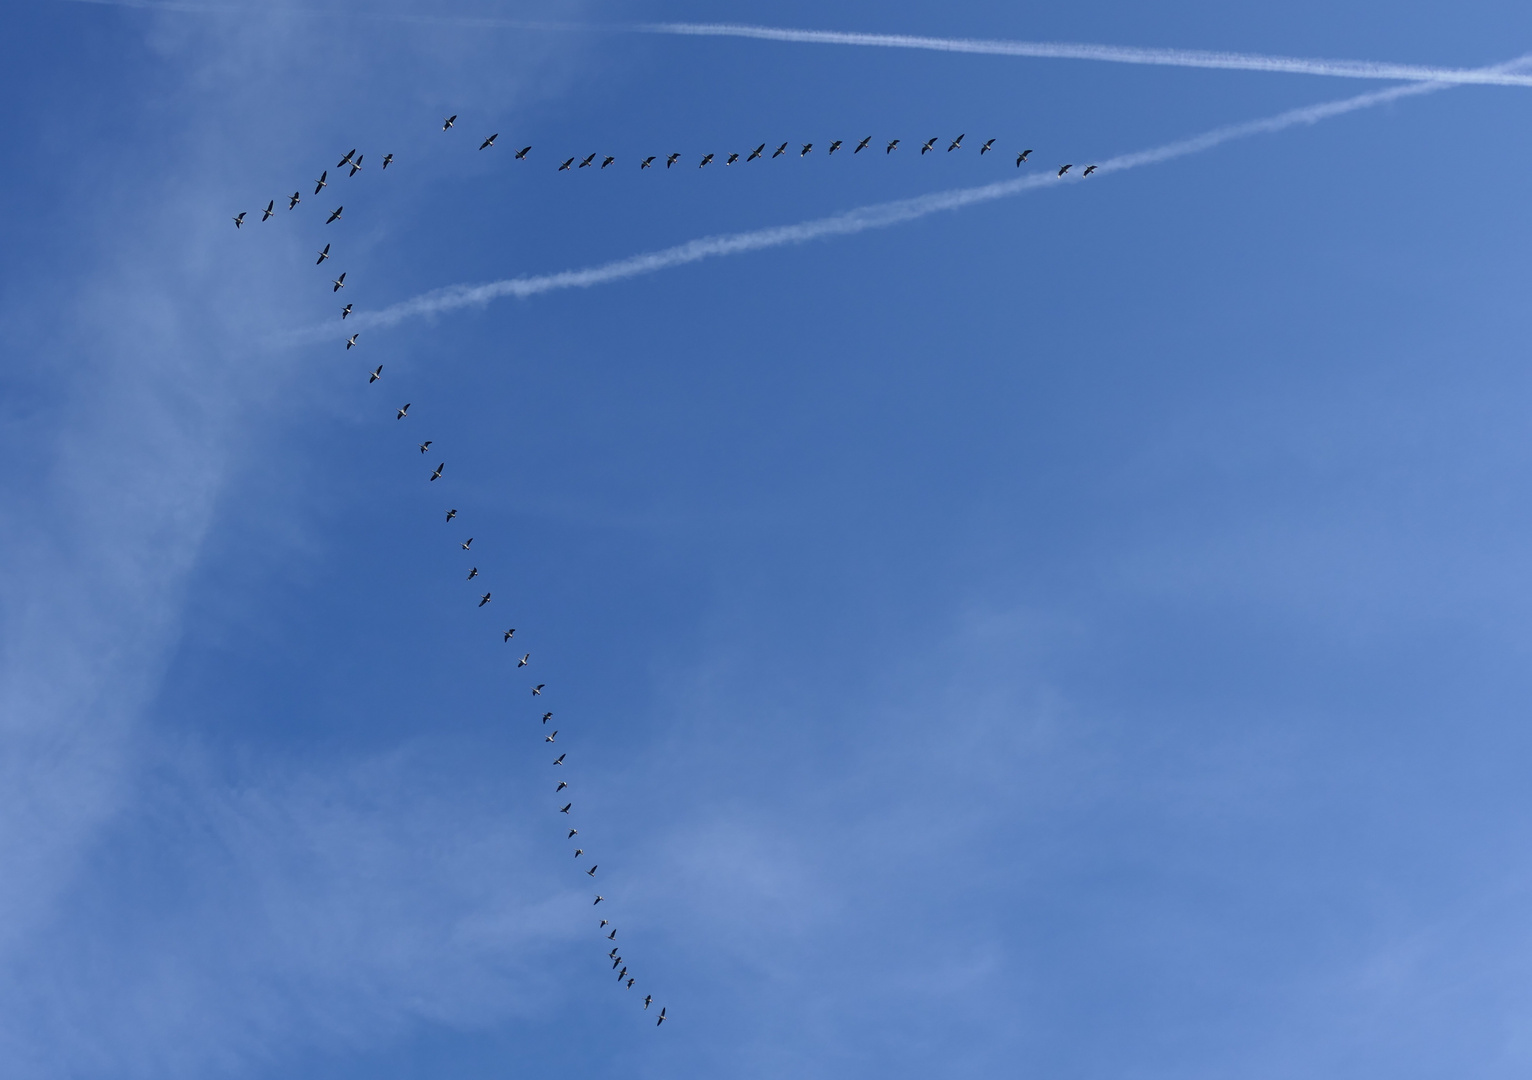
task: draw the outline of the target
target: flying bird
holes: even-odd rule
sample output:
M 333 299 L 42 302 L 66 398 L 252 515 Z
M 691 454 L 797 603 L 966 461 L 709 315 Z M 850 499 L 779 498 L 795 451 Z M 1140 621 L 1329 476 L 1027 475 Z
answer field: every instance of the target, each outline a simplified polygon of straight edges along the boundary
M 859 153 L 869 145 L 872 137 L 868 136 L 861 141 L 854 150 L 853 153 Z
M 395 157 L 392 153 L 387 153 L 384 158 L 380 167 L 385 170 Z
M 567 838 L 571 838 L 576 835 L 577 835 L 578 831 L 577 829 L 571 828 Z M 603 919 L 602 924 L 603 928 L 606 924 L 606 921 Z
M 761 144 L 751 152 L 747 158 L 747 162 L 752 161 L 761 156 L 765 148 L 765 143 Z
M 411 403 L 407 403 L 397 411 L 396 420 L 405 418 Z M 449 512 L 448 521 L 453 516 L 457 512 L 454 510 Z M 439 477 L 442 466 L 438 466 L 437 474 Z
M 444 463 L 440 463 L 431 476 L 430 481 L 440 478 L 441 475 L 444 468 Z
M 551 764 L 556 765 L 561 765 L 568 753 L 562 754 Z
M 813 145 L 811 142 L 803 144 L 800 154 L 800 157 L 805 156 L 813 149 Z
M 641 170 L 649 168 L 654 161 L 656 156 L 652 155 L 641 161 L 640 166 Z
M 699 165 L 699 168 L 704 167 L 714 159 L 714 153 L 709 153 L 704 156 Z
M 666 164 L 667 170 L 679 159 L 680 155 L 679 151 L 671 154 L 667 157 Z
M 341 206 L 331 213 L 327 219 L 326 224 L 332 223 L 341 217 L 343 210 L 343 206 Z
M 341 168 L 352 162 L 353 157 L 356 153 L 356 149 L 352 148 L 338 163 L 336 168 Z
M 457 511 L 454 509 L 450 509 L 447 513 L 445 521 L 450 523 L 450 521 L 457 515 Z
M 614 928 L 608 936 L 608 940 L 614 940 L 617 933 L 617 930 Z
M 556 171 L 564 171 L 569 169 L 576 159 L 572 157 L 561 164 Z
M 508 642 L 514 635 L 516 629 L 512 628 L 505 631 L 503 641 Z
M 342 316 L 343 322 L 353 310 L 353 305 L 349 303 L 342 310 Z
M 960 134 L 949 146 L 947 149 L 950 152 L 956 149 L 960 148 L 962 142 L 965 137 L 965 134 Z
M 330 251 L 331 245 L 327 243 L 323 249 L 318 252 L 318 257 L 316 261 L 317 266 L 330 257 Z
M 273 215 L 274 209 L 274 200 L 270 200 L 264 211 L 261 219 L 263 222 Z
M 292 196 L 289 197 L 289 210 L 293 209 L 301 200 L 301 195 L 299 191 L 295 191 Z
M 492 146 L 498 136 L 498 132 L 485 139 L 479 148 L 481 151 Z
M 362 167 L 363 156 L 359 155 L 352 163 L 348 176 L 354 176 Z
M 558 732 L 559 731 L 555 730 L 545 737 L 545 742 L 551 743 L 555 742 Z
M 454 124 L 457 118 L 457 113 L 445 118 L 443 125 L 442 130 L 445 131 L 451 128 Z
M 427 440 L 420 445 L 419 449 L 421 454 L 425 454 L 431 445 L 432 440 Z
M 609 952 L 608 957 L 610 959 L 614 959 L 617 955 L 619 950 L 615 948 Z M 603 921 L 603 925 L 605 925 L 605 921 Z
M 613 163 L 616 159 L 612 156 L 608 155 L 602 161 L 600 168 L 604 169 Z
M 725 163 L 726 166 L 734 164 L 739 158 L 739 153 L 731 153 Z
M 785 142 L 776 149 L 772 155 L 772 160 L 786 152 L 785 151 L 789 143 Z
M 346 272 L 342 272 L 340 276 L 334 280 L 333 285 L 332 292 L 338 292 L 340 289 L 345 287 Z
M 626 988 L 631 989 L 636 981 L 636 978 L 629 978 L 627 981 Z
M 584 168 L 590 166 L 597 154 L 593 153 L 580 162 L 578 168 Z
M 592 876 L 593 877 L 596 871 L 598 864 L 593 864 L 586 872 L 588 876 Z
M 383 366 L 380 364 L 377 369 L 370 373 L 369 384 L 370 384 L 380 379 Z
M 619 973 L 618 980 L 620 984 L 627 976 L 628 969 L 625 965 Z
M 465 542 L 461 544 L 461 548 L 466 551 L 470 549 L 474 538 L 470 537 Z
M 1087 166 L 1083 173 L 1083 176 L 1088 176 L 1097 170 L 1098 166 L 1094 164 Z
M 885 151 L 886 155 L 890 153 L 899 145 L 901 140 L 896 138 L 888 143 Z
M 466 580 L 471 580 L 478 576 L 478 571 L 476 567 L 472 567 L 468 575 Z
M 1072 168 L 1072 164 L 1064 164 L 1058 171 L 1057 176 L 1062 177 Z
M 644 1007 L 646 1011 L 652 1002 L 652 995 L 646 995 L 644 1002 Z
M 1018 155 L 1016 162 L 1018 167 L 1025 161 L 1032 151 L 1031 149 L 1027 149 Z
M 540 696 L 542 690 L 546 684 L 539 684 L 532 689 L 532 696 Z
M 551 711 L 544 713 L 542 721 L 545 725 L 548 720 L 552 718 L 553 714 Z
M 349 350 L 356 345 L 359 334 L 354 334 L 346 341 L 346 349 Z
M 520 160 L 524 159 L 532 147 L 529 145 L 524 147 L 515 154 L 515 159 Z
M 246 212 L 241 212 L 232 219 L 236 225 L 236 228 L 241 228 L 245 217 L 246 217 Z
M 608 925 L 608 920 L 603 919 L 600 923 L 600 927 L 603 928 Z
M 316 187 L 314 193 L 316 196 L 325 187 L 327 186 L 327 170 L 325 170 L 316 182 Z
M 827 152 L 832 155 L 833 153 L 842 146 L 842 140 L 835 140 L 830 146 Z
M 518 662 L 518 668 L 526 666 L 529 662 L 530 653 L 526 653 Z
M 568 814 L 572 806 L 572 801 L 560 809 L 560 813 Z
M 662 1009 L 657 1020 L 657 1027 L 663 1024 L 663 1023 L 666 1018 L 666 1011 L 663 1006 Z
M 937 137 L 932 137 L 922 146 L 921 153 L 923 155 L 931 150 L 937 141 Z
M 486 592 L 480 599 L 478 606 L 479 607 L 485 606 L 490 601 L 492 593 Z
M 980 151 L 981 156 L 990 150 L 996 140 L 992 138 L 988 140 L 981 146 Z

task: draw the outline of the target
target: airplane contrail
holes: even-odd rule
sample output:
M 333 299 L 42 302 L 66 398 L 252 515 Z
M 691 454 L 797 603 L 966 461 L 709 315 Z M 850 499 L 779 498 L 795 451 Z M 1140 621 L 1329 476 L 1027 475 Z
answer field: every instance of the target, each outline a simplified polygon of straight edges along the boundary
M 742 24 L 669 22 L 663 23 L 605 24 L 533 21 L 487 17 L 376 11 L 344 11 L 277 5 L 259 7 L 180 0 L 67 0 L 106 6 L 205 14 L 284 15 L 558 33 L 596 33 L 739 38 L 788 43 L 840 45 L 1048 59 L 1067 59 L 1124 64 L 1249 71 L 1357 79 L 1447 83 L 1454 85 L 1532 86 L 1532 75 L 1507 73 L 1491 68 L 1470 69 L 1361 60 L 1305 58 L 1239 52 L 1122 46 L 1088 43 L 1052 42 L 811 30 Z
M 431 316 L 508 297 L 524 298 L 564 289 L 585 288 L 658 272 L 711 258 L 739 254 L 893 226 L 939 213 L 1059 185 L 1082 182 L 1079 176 L 1061 178 L 1047 170 L 1000 182 L 867 206 L 808 222 L 696 239 L 680 245 L 586 268 L 471 285 L 455 285 L 434 290 L 376 311 L 353 313 L 351 320 L 356 329 L 394 326 L 408 319 Z M 1453 83 L 1413 83 L 1330 102 L 1286 111 L 1275 116 L 1228 126 L 1149 149 L 1124 154 L 1099 162 L 1096 172 L 1105 175 L 1181 158 L 1239 139 L 1309 124 L 1405 98 L 1450 89 Z M 334 329 L 314 327 L 299 336 L 307 341 L 330 336 Z M 1497 67 L 1508 71 L 1532 62 L 1532 53 Z

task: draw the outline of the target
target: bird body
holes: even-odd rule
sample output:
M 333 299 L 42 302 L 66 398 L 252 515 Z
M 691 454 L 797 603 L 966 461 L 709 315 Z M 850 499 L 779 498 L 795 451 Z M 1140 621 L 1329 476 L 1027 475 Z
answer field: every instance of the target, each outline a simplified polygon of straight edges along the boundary
M 274 209 L 274 200 L 270 200 L 261 217 L 263 222 L 273 215 Z
M 433 481 L 441 477 L 444 467 L 444 463 L 440 463 L 429 479 Z
M 1083 176 L 1088 176 L 1097 170 L 1098 166 L 1093 164 L 1088 166 L 1087 166 L 1083 173 Z
M 992 147 L 996 140 L 992 137 L 982 145 L 980 149 L 980 154 L 982 155 L 988 152 Z
M 1072 168 L 1072 164 L 1064 164 L 1058 171 L 1057 176 L 1062 177 Z
M 370 384 L 380 379 L 383 366 L 381 364 L 370 374 L 369 383 Z
M 419 445 L 420 454 L 425 454 L 428 450 L 431 444 L 432 440 L 428 440 Z
M 410 403 L 407 403 L 397 411 L 396 420 L 405 418 L 410 407 Z M 444 465 L 444 463 L 438 466 L 436 475 L 439 476 Z M 451 515 L 455 515 L 456 511 L 454 510 L 449 513 L 449 521 Z
M 540 696 L 541 692 L 546 684 L 539 684 L 532 689 L 532 696 Z
M 618 931 L 614 928 L 608 936 L 608 940 L 614 940 L 617 932 Z
M 772 155 L 772 159 L 781 156 L 785 151 L 789 143 L 785 142 L 776 149 Z
M 668 170 L 680 157 L 679 151 L 671 154 L 667 157 L 666 166 Z
M 495 133 L 484 140 L 481 144 L 479 148 L 481 151 L 492 146 L 499 134 Z
M 828 149 L 827 153 L 832 154 L 842 146 L 842 140 L 834 140 Z
M 518 668 L 526 666 L 529 662 L 530 653 L 526 653 L 518 662 Z
M 947 148 L 948 152 L 951 152 L 956 149 L 960 148 L 962 142 L 965 137 L 965 134 L 960 134 Z
M 321 177 L 317 179 L 314 194 L 317 195 L 323 188 L 327 186 L 327 170 L 322 172 Z
M 532 147 L 529 145 L 524 147 L 515 154 L 515 159 L 520 160 L 524 159 L 530 151 Z
M 584 168 L 590 166 L 597 154 L 593 153 L 580 162 L 578 168 Z
M 662 1009 L 657 1020 L 657 1027 L 663 1024 L 666 1018 L 666 1011 L 663 1006 Z
M 921 153 L 923 155 L 931 150 L 937 141 L 937 137 L 932 137 L 922 146 Z
M 343 308 L 342 315 L 343 322 L 353 310 L 353 305 L 349 303 Z
M 886 155 L 890 153 L 899 145 L 901 140 L 896 138 L 889 142 L 885 150 Z
M 577 829 L 571 828 L 567 838 L 571 838 L 576 835 L 577 835 L 578 831 Z M 606 920 L 603 920 L 601 925 L 604 927 L 606 924 Z
M 345 167 L 348 164 L 352 162 L 353 157 L 356 153 L 356 149 L 352 148 L 338 163 L 337 168 Z
M 586 871 L 587 875 L 593 877 L 596 871 L 598 864 L 594 864 Z
M 859 153 L 868 146 L 871 140 L 872 136 L 866 136 L 857 146 L 853 152 L 854 154 Z
M 551 711 L 543 713 L 542 721 L 545 725 L 553 715 Z
M 551 764 L 556 765 L 561 765 L 564 761 L 567 756 L 567 753 L 561 755 Z
M 392 153 L 385 154 L 385 156 L 381 164 L 381 168 L 385 170 L 395 157 Z
M 602 161 L 600 168 L 604 169 L 613 163 L 616 159 L 612 156 L 608 155 Z
M 555 742 L 558 731 L 555 730 L 545 737 L 545 742 L 550 743 Z
M 338 292 L 340 289 L 345 287 L 346 272 L 342 272 L 336 280 L 332 283 L 333 285 L 332 292 Z
M 478 576 L 478 571 L 476 567 L 472 567 L 468 575 L 466 580 L 471 580 Z
M 342 216 L 343 206 L 341 206 L 331 213 L 327 219 L 326 224 L 332 223 L 337 220 Z
M 359 334 L 354 334 L 346 341 L 346 349 L 348 351 L 356 345 Z
M 813 149 L 813 143 L 804 143 L 800 152 L 800 157 L 806 156 Z
M 650 168 L 655 159 L 655 155 L 651 155 L 641 161 L 640 166 L 640 170 Z
M 348 176 L 354 176 L 362 167 L 362 162 L 363 156 L 359 155 L 352 163 Z
M 515 630 L 514 628 L 505 631 L 504 636 L 504 641 L 507 642 L 514 636 Z
M 457 514 L 456 509 L 450 509 L 447 513 L 445 521 L 450 523 L 450 522 Z M 405 410 L 401 410 L 402 413 Z
M 295 191 L 289 198 L 289 208 L 290 210 L 296 207 L 301 200 L 301 195 L 299 191 Z
M 646 995 L 644 1002 L 644 1007 L 646 1011 L 652 1002 L 652 995 Z
M 471 537 L 461 544 L 461 548 L 466 551 L 470 549 L 474 538 Z
M 739 158 L 739 153 L 731 153 L 725 162 L 726 166 L 736 163 Z
M 569 169 L 575 160 L 575 158 L 571 157 L 564 162 L 559 166 L 557 171 L 564 171 Z
M 488 592 L 482 595 L 477 606 L 482 607 L 486 605 L 491 600 L 492 594 Z
M 451 128 L 454 124 L 457 118 L 457 114 L 454 114 L 444 119 L 442 130 L 445 131 Z
M 330 256 L 330 252 L 331 244 L 327 243 L 323 249 L 318 252 L 318 257 L 316 261 L 316 265 L 322 264 L 322 262 L 327 260 Z
M 715 155 L 712 153 L 708 153 L 703 158 L 699 164 L 699 168 L 705 167 L 708 164 L 713 160 Z
M 636 979 L 630 977 L 627 981 L 626 988 L 631 989 L 636 981 Z
M 245 217 L 246 217 L 246 212 L 241 212 L 233 218 L 236 228 L 241 228 Z
M 751 152 L 747 158 L 747 162 L 752 161 L 761 156 L 765 148 L 765 143 L 761 144 Z

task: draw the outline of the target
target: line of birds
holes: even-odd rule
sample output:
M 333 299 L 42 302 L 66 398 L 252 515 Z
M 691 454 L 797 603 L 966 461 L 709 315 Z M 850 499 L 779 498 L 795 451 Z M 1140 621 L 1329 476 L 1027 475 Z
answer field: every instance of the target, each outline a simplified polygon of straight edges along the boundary
M 618 983 L 631 990 L 637 981 L 621 954 L 620 947 L 614 945 L 607 957 L 618 974 Z M 363 157 L 354 148 L 343 157 L 336 169 L 349 168 L 352 177 L 362 168 Z M 561 768 L 554 794 L 559 795 L 572 787 L 562 771 L 569 752 L 563 751 L 552 762 L 553 767 Z M 580 831 L 569 819 L 574 803 L 570 800 L 558 809 L 568 829 L 566 840 L 573 841 Z M 617 929 L 609 919 L 601 918 L 598 929 L 607 942 L 616 942 Z M 317 252 L 316 266 L 331 259 L 333 242 L 327 242 Z M 346 287 L 347 272 L 342 272 L 330 282 L 334 294 Z M 429 475 L 428 483 L 443 479 L 446 462 L 441 460 Z M 353 333 L 344 340 L 346 352 L 359 347 L 359 333 Z M 379 382 L 383 376 L 382 364 L 369 371 L 368 385 Z M 412 403 L 407 402 L 396 410 L 395 419 L 400 422 L 409 416 Z M 492 602 L 492 592 L 487 590 L 478 597 L 477 607 L 481 609 Z M 537 683 L 531 687 L 531 697 L 543 697 L 547 683 Z M 531 652 L 525 652 L 517 661 L 517 670 L 531 665 Z M 344 206 L 339 206 L 326 218 L 327 225 L 340 220 Z M 472 552 L 475 537 L 469 536 L 458 545 L 463 552 Z M 545 744 L 555 744 L 561 729 L 553 729 L 544 736 Z M 329 185 L 327 169 L 317 181 L 316 194 Z M 593 861 L 583 872 L 592 880 L 596 877 L 599 865 Z M 434 440 L 427 439 L 417 446 L 423 456 L 431 450 Z M 510 643 L 518 631 L 516 627 L 503 631 L 503 643 Z M 342 323 L 353 313 L 354 305 L 348 302 L 341 310 Z M 475 564 L 467 571 L 466 580 L 473 581 L 481 575 Z M 445 521 L 450 524 L 459 517 L 458 509 L 446 510 Z M 301 202 L 300 193 L 295 191 L 288 202 L 290 211 Z M 545 728 L 554 716 L 552 710 L 541 713 L 541 723 Z M 668 1017 L 663 1005 L 657 1015 L 656 1026 L 662 1025 Z M 274 199 L 263 212 L 263 221 L 274 215 Z M 382 168 L 386 169 L 395 159 L 391 152 L 382 158 Z M 647 993 L 642 1002 L 646 1012 L 655 1000 Z M 607 898 L 596 892 L 593 905 L 600 906 Z M 576 847 L 574 853 L 576 860 L 586 855 L 583 847 Z M 235 217 L 236 227 L 242 226 L 246 213 Z M 443 126 L 450 129 L 454 116 Z M 493 144 L 493 137 L 485 145 Z
M 616 156 L 592 153 L 581 159 L 576 155 L 563 160 L 557 167 L 558 172 L 597 167 L 596 160 L 600 155 L 599 169 L 603 170 L 616 163 Z M 348 178 L 362 169 L 364 158 L 353 149 L 336 166 L 337 170 L 349 168 Z M 767 143 L 762 143 L 742 157 L 746 163 L 766 157 Z M 933 136 L 921 145 L 920 152 L 922 156 L 935 150 L 941 139 Z M 656 166 L 660 155 L 650 155 L 639 160 L 640 171 Z M 774 159 L 788 154 L 791 142 L 783 142 L 770 153 L 769 158 Z M 277 199 L 269 200 L 260 217 L 263 222 L 274 216 Z M 966 134 L 960 134 L 947 145 L 946 153 L 962 149 Z M 998 138 L 990 138 L 980 145 L 979 154 L 983 157 L 994 149 Z M 664 166 L 668 170 L 681 160 L 681 152 L 672 152 L 664 158 Z M 496 144 L 500 133 L 492 133 L 481 142 L 479 150 L 489 149 Z M 850 152 L 855 156 L 871 145 L 874 137 L 866 136 Z M 1017 152 L 1015 164 L 1019 169 L 1034 151 L 1029 148 Z M 701 157 L 697 168 L 703 168 L 713 163 L 719 156 L 715 153 L 707 153 Z M 314 193 L 316 197 L 327 185 L 328 169 L 317 179 Z M 289 210 L 294 209 L 301 201 L 301 188 L 287 197 Z M 845 140 L 835 140 L 828 145 L 827 154 L 831 156 L 845 146 Z M 723 165 L 731 166 L 741 161 L 742 153 L 736 152 L 726 155 Z M 799 146 L 798 157 L 806 157 L 813 151 L 815 143 L 807 142 Z M 885 155 L 889 155 L 901 145 L 902 139 L 889 140 L 884 149 Z M 515 152 L 515 160 L 525 160 L 533 148 L 528 144 Z M 444 119 L 442 131 L 448 131 L 455 126 L 457 118 L 455 114 Z M 1060 179 L 1076 167 L 1070 162 L 1059 167 L 1057 175 Z M 236 228 L 243 226 L 248 212 L 242 211 L 233 218 Z M 381 168 L 385 171 L 395 158 L 389 153 L 382 158 Z M 1085 167 L 1081 175 L 1088 177 L 1099 168 L 1093 164 Z M 332 213 L 327 223 L 338 220 L 344 207 L 340 206 Z

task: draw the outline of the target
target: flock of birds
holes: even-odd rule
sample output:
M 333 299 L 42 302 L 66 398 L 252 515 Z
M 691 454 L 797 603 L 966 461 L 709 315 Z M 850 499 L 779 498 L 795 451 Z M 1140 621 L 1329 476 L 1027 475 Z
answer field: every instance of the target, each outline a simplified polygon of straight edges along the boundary
M 578 846 L 579 830 L 572 819 L 573 801 L 564 793 L 572 787 L 566 775 L 568 752 L 563 750 L 551 762 L 557 782 L 554 791 L 557 814 L 565 815 L 559 828 L 567 828 L 566 841 Z M 599 918 L 598 932 L 612 947 L 606 956 L 620 986 L 631 991 L 638 982 L 617 944 L 617 927 L 607 918 Z M 352 148 L 336 164 L 337 179 L 345 169 L 347 177 L 354 177 L 363 167 L 364 156 Z M 353 314 L 354 304 L 347 302 L 340 311 L 346 352 L 359 347 L 359 332 L 345 336 L 344 322 Z M 555 745 L 560 730 L 547 728 L 555 713 L 543 710 L 541 717 L 544 744 Z M 334 241 L 327 241 L 317 252 L 316 266 L 334 259 Z M 316 180 L 313 195 L 320 195 L 332 182 L 327 168 Z M 341 271 L 330 283 L 333 295 L 347 287 L 347 271 Z M 342 220 L 344 207 L 342 202 L 324 217 L 327 226 Z M 446 463 L 440 460 L 427 477 L 428 484 L 443 479 Z M 377 383 L 384 377 L 382 364 L 369 370 L 368 385 Z M 406 402 L 395 410 L 395 421 L 403 421 L 410 415 L 411 403 Z M 286 197 L 289 211 L 302 203 L 302 188 Z M 471 535 L 457 542 L 461 552 L 472 553 L 475 538 Z M 541 699 L 548 687 L 545 683 L 530 684 L 530 696 Z M 477 607 L 481 609 L 493 601 L 491 590 L 477 594 Z M 261 213 L 264 222 L 276 213 L 277 200 L 272 199 Z M 445 511 L 445 522 L 463 524 L 455 507 Z M 592 858 L 582 872 L 594 882 L 598 865 Z M 517 661 L 517 670 L 531 665 L 531 653 L 526 651 Z M 434 440 L 426 439 L 417 445 L 421 455 L 429 454 Z M 667 1009 L 662 1005 L 655 1017 L 657 1028 L 667 1020 Z M 480 569 L 471 564 L 465 579 L 472 582 L 480 577 Z M 516 627 L 503 630 L 503 642 L 509 644 L 517 633 Z M 391 152 L 381 158 L 381 170 L 386 170 L 395 159 Z M 654 1004 L 653 994 L 645 994 L 642 1001 L 645 1012 Z M 233 218 L 237 227 L 243 226 L 248 213 L 242 212 Z M 587 857 L 584 847 L 574 846 L 575 860 Z M 593 906 L 600 906 L 607 898 L 595 891 Z M 451 129 L 455 116 L 444 123 L 444 130 Z M 481 149 L 493 145 L 493 137 L 489 138 Z

